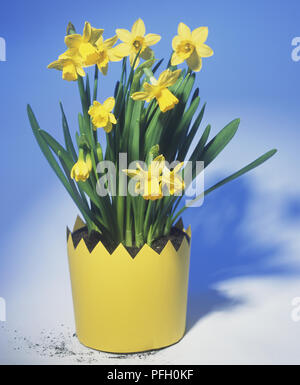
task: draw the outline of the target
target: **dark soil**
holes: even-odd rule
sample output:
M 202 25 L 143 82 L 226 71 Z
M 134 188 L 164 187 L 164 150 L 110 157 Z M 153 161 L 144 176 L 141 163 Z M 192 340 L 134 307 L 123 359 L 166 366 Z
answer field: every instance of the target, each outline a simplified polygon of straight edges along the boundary
M 71 234 L 75 249 L 80 242 L 83 238 L 89 251 L 92 252 L 96 245 L 101 241 L 111 255 L 116 248 L 116 245 L 106 239 L 99 233 L 95 231 L 91 232 L 89 237 L 87 229 L 88 228 L 84 227 Z M 173 227 L 169 235 L 161 237 L 152 242 L 151 248 L 159 254 L 160 254 L 166 245 L 169 240 L 171 241 L 176 251 L 179 249 L 182 243 L 184 237 L 186 237 L 187 241 L 190 242 L 190 239 L 187 234 L 177 227 Z M 125 247 L 129 253 L 133 258 L 137 255 L 141 248 L 133 247 Z

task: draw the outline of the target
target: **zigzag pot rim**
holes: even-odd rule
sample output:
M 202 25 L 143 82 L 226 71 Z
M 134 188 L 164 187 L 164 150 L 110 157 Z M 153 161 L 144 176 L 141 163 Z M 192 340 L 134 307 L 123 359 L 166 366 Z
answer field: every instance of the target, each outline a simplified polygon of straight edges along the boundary
M 91 255 L 100 243 L 108 253 L 113 256 L 120 247 L 123 252 L 129 256 L 133 259 L 137 258 L 141 254 L 143 253 L 145 248 L 151 248 L 157 255 L 161 255 L 165 248 L 173 247 L 176 253 L 182 246 L 183 242 L 185 242 L 190 246 L 191 236 L 191 229 L 190 225 L 186 231 L 183 227 L 182 231 L 183 235 L 180 246 L 176 248 L 172 241 L 169 239 L 159 252 L 145 243 L 142 247 L 139 248 L 137 254 L 134 256 L 130 255 L 127 249 L 121 242 L 115 247 L 113 251 L 110 251 L 100 239 L 90 250 L 83 236 L 79 241 L 75 243 L 73 237 L 76 233 L 80 232 L 84 229 L 88 229 L 86 225 L 78 215 L 72 232 L 67 226 L 66 232 L 67 234 L 67 243 L 71 242 L 73 246 L 74 250 L 76 250 L 82 242 L 82 247 L 86 248 Z

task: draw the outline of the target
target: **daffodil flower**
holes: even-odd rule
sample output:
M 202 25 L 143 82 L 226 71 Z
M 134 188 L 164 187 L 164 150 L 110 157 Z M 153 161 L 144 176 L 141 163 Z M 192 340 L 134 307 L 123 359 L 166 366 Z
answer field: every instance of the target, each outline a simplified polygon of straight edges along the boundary
M 191 32 L 190 28 L 181 22 L 178 26 L 178 34 L 173 38 L 172 45 L 174 52 L 171 59 L 171 65 L 176 65 L 180 64 L 185 61 L 186 61 L 190 69 L 196 72 L 200 71 L 202 67 L 202 57 L 209 57 L 213 55 L 213 51 L 208 45 L 204 44 L 207 39 L 208 33 L 208 27 L 200 27 L 195 29 Z
M 119 37 L 115 36 L 111 38 L 104 41 L 102 36 L 101 36 L 96 43 L 97 52 L 97 56 L 95 58 L 95 63 L 92 64 L 97 64 L 98 67 L 101 72 L 105 75 L 107 74 L 108 66 L 109 61 L 118 61 L 122 59 L 114 55 L 112 51 L 112 49 L 113 45 L 117 42 L 118 38 Z
M 116 58 L 117 57 L 122 58 L 126 56 L 130 56 L 130 63 L 132 67 L 137 54 L 140 52 L 140 56 L 145 60 L 149 59 L 153 56 L 153 52 L 149 47 L 159 42 L 162 36 L 150 33 L 145 36 L 145 25 L 142 19 L 138 19 L 132 26 L 131 32 L 125 29 L 116 29 L 116 33 L 119 38 L 123 43 L 121 43 L 112 50 Z M 135 68 L 139 63 L 139 57 L 136 61 Z
M 180 162 L 171 172 L 167 167 L 164 167 L 162 175 L 162 187 L 167 186 L 168 189 L 171 195 L 184 191 L 185 185 L 182 179 L 178 174 L 184 164 L 184 162 Z
M 151 162 L 147 171 L 142 168 L 140 164 L 137 163 L 137 170 L 129 169 L 121 170 L 132 178 L 137 180 L 135 187 L 135 192 L 141 194 L 145 200 L 155 200 L 163 198 L 161 179 L 162 171 L 164 167 L 165 161 L 164 156 L 160 155 Z
M 59 56 L 58 60 L 55 61 L 49 64 L 48 67 L 50 69 L 55 68 L 53 69 L 61 70 L 63 79 L 69 81 L 73 81 L 78 79 L 78 75 L 85 76 L 85 73 L 82 67 L 83 66 L 81 57 L 76 50 L 72 49 L 68 49 L 66 52 Z
M 65 36 L 65 43 L 67 47 L 72 49 L 76 49 L 81 56 L 85 66 L 89 66 L 95 64 L 97 57 L 97 49 L 95 45 L 98 40 L 102 35 L 104 30 L 102 29 L 96 29 L 92 27 L 89 22 L 85 22 L 84 30 L 82 35 L 78 34 L 73 34 Z
M 168 87 L 172 86 L 177 80 L 180 74 L 181 70 L 171 71 L 168 69 L 163 71 L 157 81 L 154 77 L 150 78 L 152 84 L 146 83 L 143 84 L 144 92 L 137 92 L 133 93 L 131 97 L 135 100 L 145 100 L 148 102 L 155 98 L 159 105 L 160 110 L 163 112 L 173 109 L 175 105 L 179 102 L 177 98 L 168 90 Z
M 77 162 L 73 166 L 70 174 L 71 178 L 76 180 L 76 182 L 81 181 L 85 182 L 89 177 L 89 175 L 92 169 L 92 163 L 91 158 L 89 154 L 87 154 L 86 159 L 85 161 L 84 158 L 84 154 L 83 149 L 79 149 L 79 157 Z
M 115 103 L 115 99 L 112 97 L 110 97 L 106 99 L 103 104 L 99 103 L 98 101 L 94 101 L 93 105 L 90 107 L 88 112 L 92 119 L 92 122 L 94 126 L 94 129 L 100 128 L 102 127 L 108 134 L 112 129 L 112 124 L 116 124 L 117 122 L 115 117 L 113 113 L 110 112 L 113 110 Z

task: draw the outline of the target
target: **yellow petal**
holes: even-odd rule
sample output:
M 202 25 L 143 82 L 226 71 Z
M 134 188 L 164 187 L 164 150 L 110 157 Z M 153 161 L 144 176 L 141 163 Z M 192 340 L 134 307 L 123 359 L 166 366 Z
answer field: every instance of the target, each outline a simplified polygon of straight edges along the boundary
M 147 172 L 145 172 L 145 171 L 141 165 L 141 164 L 137 162 L 136 164 L 136 168 L 139 169 L 142 174 L 147 174 Z
M 71 170 L 70 175 L 70 176 L 73 180 L 75 177 L 75 165 L 74 165 Z
M 91 112 L 96 110 L 100 105 L 101 107 L 101 104 L 97 101 L 96 100 L 94 101 L 92 106 L 90 106 L 89 111 L 91 110 Z
M 114 114 L 110 113 L 109 114 L 109 119 L 112 124 L 116 124 L 117 122 L 116 118 L 115 118 Z
M 176 193 L 183 191 L 183 190 L 185 186 L 184 182 L 180 179 L 179 178 L 175 178 L 173 177 L 175 176 L 171 175 L 170 181 L 165 183 L 169 189 L 171 195 L 173 195 Z
M 128 176 L 133 178 L 134 177 L 138 176 L 140 173 L 140 171 L 139 170 L 127 169 L 123 169 L 122 172 L 126 173 Z
M 151 163 L 149 169 L 150 176 L 153 177 L 158 178 L 162 172 L 163 169 L 165 165 L 165 159 L 163 155 L 160 155 L 154 159 Z
M 171 71 L 168 69 L 164 71 L 163 71 L 159 77 L 158 82 L 159 85 L 163 87 L 169 87 L 173 85 L 177 80 L 181 72 L 181 70 Z
M 79 47 L 82 42 L 82 36 L 78 34 L 74 34 L 66 36 L 65 37 L 65 44 L 66 44 L 68 48 L 79 48 Z
M 116 29 L 116 33 L 119 39 L 124 42 L 127 43 L 129 43 L 131 40 L 131 32 L 127 31 L 129 30 L 123 29 Z
M 157 156 L 153 161 L 160 162 L 164 162 L 165 161 L 165 157 L 161 154 Z
M 83 77 L 85 77 L 86 73 L 85 75 L 85 72 L 82 67 L 78 66 L 76 66 L 76 70 L 78 74 L 79 75 Z
M 161 40 L 161 36 L 157 34 L 150 33 L 145 36 L 145 43 L 149 46 L 153 45 L 157 43 Z
M 110 97 L 108 98 L 104 101 L 103 106 L 105 109 L 105 110 L 109 112 L 112 111 L 115 105 L 115 101 L 114 97 Z
M 169 79 L 172 73 L 173 72 L 168 69 L 164 71 L 160 74 L 160 75 L 158 79 L 158 84 L 162 86 Z
M 174 171 L 173 169 L 174 174 L 178 173 L 184 165 L 184 162 L 182 162 L 180 163 L 174 167 Z
M 95 44 L 99 39 L 102 35 L 104 31 L 103 29 L 97 29 L 92 27 L 91 30 L 90 42 L 91 44 Z
M 62 59 L 58 60 L 57 60 L 51 63 L 46 67 L 49 69 L 55 69 L 62 70 L 63 68 L 63 66 L 64 60 L 60 60 Z
M 148 93 L 144 92 L 136 92 L 132 94 L 131 97 L 132 99 L 137 101 L 138 100 L 146 100 L 148 97 Z
M 70 58 L 74 61 L 75 61 L 81 58 L 80 57 L 78 54 L 78 49 L 76 48 L 70 48 L 58 57 L 60 58 L 58 59 L 70 59 Z
M 147 96 L 153 98 L 155 93 L 155 86 L 146 82 L 143 85 L 143 86 L 144 91 L 149 95 Z
M 139 18 L 133 25 L 131 31 L 132 35 L 137 36 L 144 36 L 146 29 L 145 31 L 145 26 L 143 20 Z
M 91 37 L 91 26 L 89 22 L 85 22 L 85 24 L 82 37 L 85 42 L 89 42 L 89 41 Z
M 124 43 L 120 43 L 120 44 L 113 48 L 109 50 L 109 56 L 111 61 L 116 61 L 120 60 L 124 57 L 128 56 L 130 53 L 130 47 L 128 44 Z
M 198 72 L 201 70 L 202 66 L 202 60 L 201 58 L 197 53 L 195 49 L 194 51 L 191 55 L 186 61 L 190 69 L 196 72 Z
M 98 49 L 101 49 L 103 44 L 103 40 L 104 42 L 103 37 L 104 36 L 100 36 L 98 40 L 97 40 L 95 44 Z
M 200 57 L 209 57 L 213 55 L 213 51 L 210 47 L 205 44 L 199 44 L 196 48 L 197 52 Z
M 175 66 L 179 64 L 183 63 L 184 59 L 175 52 L 174 52 L 171 59 L 171 65 L 174 66 Z
M 108 49 L 107 54 L 109 61 L 115 62 L 119 61 L 123 59 L 123 57 L 118 56 L 114 54 L 114 48 L 113 48 L 109 50 Z M 127 56 L 126 54 L 125 56 Z
M 192 32 L 192 39 L 194 42 L 195 43 L 203 43 L 207 40 L 208 34 L 208 28 L 206 27 L 201 27 L 194 29 Z
M 118 36 L 116 35 L 104 41 L 103 45 L 104 43 L 104 45 L 107 49 L 111 49 L 116 42 L 117 42 L 118 38 Z
M 178 36 L 179 34 L 182 38 L 187 39 L 191 39 L 191 31 L 189 27 L 182 22 L 180 22 L 178 26 Z
M 182 39 L 183 38 L 177 35 L 173 38 L 172 43 L 172 47 L 175 52 L 177 47 L 180 43 L 181 43 Z

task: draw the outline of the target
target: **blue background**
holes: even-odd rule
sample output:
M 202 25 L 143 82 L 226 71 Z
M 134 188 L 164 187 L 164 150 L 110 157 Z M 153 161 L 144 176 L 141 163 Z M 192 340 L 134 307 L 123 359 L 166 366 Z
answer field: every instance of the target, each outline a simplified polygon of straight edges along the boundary
M 115 28 L 130 28 L 135 20 L 140 17 L 144 20 L 147 31 L 161 34 L 163 40 L 153 47 L 157 58 L 170 58 L 172 37 L 176 34 L 178 24 L 181 20 L 193 29 L 204 25 L 209 27 L 208 45 L 214 49 L 214 56 L 204 60 L 203 67 L 196 80 L 203 101 L 208 102 L 205 121 L 212 124 L 214 133 L 234 118 L 241 117 L 241 127 L 236 137 L 205 175 L 207 183 L 236 170 L 271 148 L 278 148 L 278 154 L 258 170 L 228 185 L 205 200 L 204 207 L 191 209 L 185 216 L 185 223 L 192 223 L 193 238 L 190 293 L 195 293 L 220 281 L 237 276 L 295 274 L 298 270 L 287 262 L 277 263 L 281 250 L 288 246 L 289 237 L 282 241 L 280 232 L 299 228 L 300 209 L 299 188 L 299 107 L 300 63 L 291 59 L 292 39 L 300 34 L 300 3 L 296 0 L 239 1 L 235 0 L 187 1 L 170 0 L 160 1 L 57 1 L 45 2 L 29 0 L 5 2 L 1 5 L 0 22 L 0 36 L 5 38 L 7 46 L 7 62 L 0 62 L 1 192 L 1 216 L 0 295 L 5 296 L 17 283 L 11 280 L 11 272 L 31 251 L 25 248 L 23 256 L 9 255 L 11 243 L 17 242 L 16 228 L 31 214 L 46 221 L 43 210 L 55 217 L 56 207 L 50 196 L 55 196 L 61 202 L 70 200 L 42 155 L 34 139 L 27 119 L 26 104 L 30 103 L 38 118 L 41 127 L 60 139 L 62 138 L 60 113 L 58 102 L 62 100 L 71 128 L 76 129 L 76 117 L 80 107 L 76 83 L 61 81 L 61 73 L 45 67 L 65 50 L 63 38 L 68 21 L 72 21 L 80 34 L 85 21 L 89 21 L 94 27 L 103 28 L 105 38 L 113 36 Z M 115 81 L 120 75 L 120 63 L 111 63 L 108 76 L 100 78 L 100 101 L 112 95 Z M 272 216 L 276 210 L 278 226 L 266 242 L 259 241 L 273 224 Z M 23 237 L 38 239 L 39 229 L 23 225 Z M 63 239 L 66 224 L 71 225 L 73 220 L 67 213 L 65 219 L 57 223 Z M 259 220 L 270 214 L 270 223 L 260 224 L 250 223 L 252 210 Z

